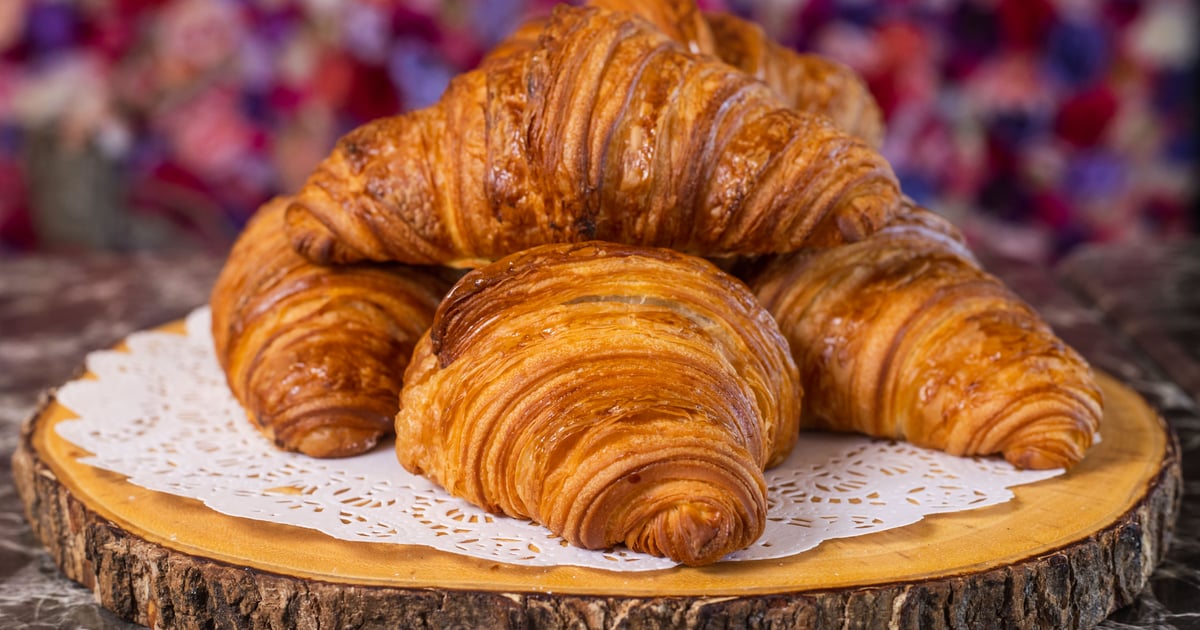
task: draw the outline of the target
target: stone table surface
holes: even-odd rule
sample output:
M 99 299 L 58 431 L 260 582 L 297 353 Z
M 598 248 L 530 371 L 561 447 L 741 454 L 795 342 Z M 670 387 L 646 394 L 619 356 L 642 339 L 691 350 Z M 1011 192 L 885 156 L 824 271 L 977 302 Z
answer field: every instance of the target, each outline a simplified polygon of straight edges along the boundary
M 182 317 L 205 300 L 222 262 L 218 256 L 201 254 L 149 254 L 104 254 L 36 255 L 0 260 L 0 628 L 135 628 L 95 604 L 91 593 L 62 575 L 30 531 L 12 482 L 11 455 L 17 446 L 19 424 L 33 411 L 42 392 L 75 376 L 87 352 L 111 346 L 130 333 Z M 1200 240 L 1171 246 L 1084 248 L 1052 270 L 1000 260 L 986 260 L 985 265 L 1034 305 L 1064 339 L 1087 357 L 1094 366 L 1116 376 L 1144 396 L 1166 418 L 1180 438 L 1185 486 L 1183 504 L 1170 551 L 1136 602 L 1114 613 L 1101 628 L 1200 628 L 1200 248 Z

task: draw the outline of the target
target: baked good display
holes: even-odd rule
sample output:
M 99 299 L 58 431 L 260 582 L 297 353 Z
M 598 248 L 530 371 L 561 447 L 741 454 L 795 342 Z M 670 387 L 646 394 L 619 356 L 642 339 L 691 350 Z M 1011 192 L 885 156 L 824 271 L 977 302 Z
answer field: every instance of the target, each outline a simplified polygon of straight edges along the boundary
M 787 345 L 772 319 L 742 284 L 702 259 L 667 250 L 599 242 L 537 246 L 470 272 L 455 285 L 437 311 L 430 332 L 420 340 L 407 372 L 397 422 L 397 456 L 406 469 L 428 476 L 452 493 L 494 512 L 532 519 L 574 544 L 595 550 L 621 545 L 691 565 L 708 564 L 750 544 L 763 532 L 767 504 L 763 469 L 784 459 L 797 438 L 801 391 Z
M 246 409 L 249 420 L 279 447 L 318 457 L 347 456 L 365 452 L 392 431 L 403 371 L 417 340 L 430 323 L 437 304 L 454 279 L 447 270 L 409 267 L 403 265 L 324 267 L 312 264 L 293 251 L 283 229 L 283 213 L 288 201 L 280 197 L 265 204 L 250 221 L 233 248 L 211 294 L 212 328 L 216 353 L 232 392 Z
M 1102 396 L 1087 365 L 1035 312 L 977 265 L 953 226 L 904 198 L 879 146 L 879 110 L 859 79 L 842 66 L 786 50 L 737 17 L 700 12 L 692 2 L 596 0 L 586 7 L 558 6 L 549 18 L 528 23 L 488 55 L 478 69 L 456 77 L 436 106 L 365 124 L 343 138 L 295 196 L 269 203 L 241 237 L 212 295 L 214 336 L 231 388 L 257 424 L 281 447 L 319 456 L 354 454 L 375 445 L 395 413 L 396 454 L 406 468 L 491 511 L 535 520 L 574 544 L 593 549 L 620 545 L 699 566 L 752 543 L 764 527 L 763 470 L 787 457 L 800 425 L 899 439 L 961 455 L 1001 455 L 1020 468 L 1069 467 L 1080 461 L 1097 434 Z M 442 300 L 451 268 L 476 267 Z M 752 289 L 698 257 L 724 258 Z
M 799 251 L 775 258 L 747 278 L 756 294 L 780 324 L 800 367 L 807 396 L 803 425 L 905 440 L 958 455 L 1001 455 L 1020 468 L 1060 468 L 1077 464 L 1094 440 L 1102 413 L 1101 393 L 1085 360 L 1058 338 L 1034 310 L 976 263 L 955 227 L 924 208 L 908 205 L 890 224 L 866 240 L 837 248 Z
M 287 212 L 287 229 L 298 252 L 318 263 L 345 263 L 366 259 L 471 266 L 539 244 L 598 240 L 667 247 L 707 257 L 789 252 L 803 245 L 829 245 L 862 239 L 882 225 L 898 206 L 899 187 L 887 161 L 866 142 L 837 128 L 821 115 L 793 109 L 768 85 L 716 58 L 692 52 L 637 15 L 598 8 L 559 5 L 533 45 L 510 44 L 503 54 L 454 79 L 436 106 L 365 124 L 343 138 L 295 197 Z

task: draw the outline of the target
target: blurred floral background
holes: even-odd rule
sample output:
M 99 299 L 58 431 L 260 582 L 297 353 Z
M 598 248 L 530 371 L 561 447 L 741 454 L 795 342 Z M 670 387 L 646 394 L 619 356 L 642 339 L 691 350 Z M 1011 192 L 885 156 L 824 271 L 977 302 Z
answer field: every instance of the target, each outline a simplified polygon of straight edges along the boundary
M 545 0 L 0 0 L 0 254 L 48 248 L 226 247 L 258 204 L 276 193 L 294 191 L 342 133 L 372 118 L 431 104 L 454 74 L 470 68 L 527 15 L 555 4 Z M 1159 243 L 1192 235 L 1196 227 L 1197 8 L 1194 0 L 916 0 L 881 2 L 854 0 L 711 0 L 700 5 L 751 17 L 783 43 L 837 58 L 861 72 L 884 109 L 889 129 L 885 149 L 908 194 L 956 222 L 979 248 L 1026 260 L 1050 262 L 1085 242 Z

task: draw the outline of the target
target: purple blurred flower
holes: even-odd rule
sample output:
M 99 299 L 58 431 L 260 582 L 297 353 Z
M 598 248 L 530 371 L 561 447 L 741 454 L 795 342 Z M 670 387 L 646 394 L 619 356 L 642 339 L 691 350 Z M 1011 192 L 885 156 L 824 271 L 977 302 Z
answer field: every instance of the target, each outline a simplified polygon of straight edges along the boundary
M 347 51 L 358 59 L 370 64 L 380 64 L 386 59 L 391 37 L 389 21 L 382 7 L 369 4 L 352 3 L 347 6 L 343 19 L 343 44 Z
M 1109 63 L 1110 51 L 1106 29 L 1098 22 L 1073 19 L 1059 23 L 1051 31 L 1047 49 L 1047 65 L 1053 75 L 1068 86 L 1077 87 L 1087 86 L 1101 77 L 1107 69 Z
M 1120 156 L 1105 150 L 1078 152 L 1068 164 L 1062 183 L 1064 193 L 1076 199 L 1083 201 L 1116 197 L 1126 188 L 1128 167 Z
M 451 79 L 459 71 L 452 67 L 426 42 L 409 38 L 395 42 L 388 58 L 388 75 L 405 96 L 405 109 L 417 109 L 429 106 L 438 100 Z
M 27 15 L 26 42 L 34 56 L 42 56 L 71 47 L 79 36 L 80 22 L 77 10 L 73 3 L 43 0 L 33 2 Z
M 511 34 L 527 17 L 528 10 L 527 3 L 522 0 L 473 0 L 471 4 L 470 19 L 473 33 L 478 36 L 480 44 L 486 49 L 490 49 Z

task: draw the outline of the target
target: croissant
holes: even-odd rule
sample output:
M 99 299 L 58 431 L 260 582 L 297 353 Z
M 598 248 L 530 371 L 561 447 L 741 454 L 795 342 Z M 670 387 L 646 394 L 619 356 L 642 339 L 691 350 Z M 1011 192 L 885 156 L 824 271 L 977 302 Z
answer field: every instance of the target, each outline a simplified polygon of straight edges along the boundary
M 648 21 L 670 38 L 684 45 L 691 53 L 712 55 L 720 58 L 720 43 L 716 41 L 703 13 L 694 0 L 588 0 L 587 5 L 613 11 L 621 11 L 640 16 Z
M 314 172 L 286 212 L 287 229 L 296 249 L 312 261 L 346 263 L 365 259 L 470 266 L 539 244 L 599 239 L 714 256 L 791 251 L 803 245 L 828 245 L 861 239 L 882 225 L 898 206 L 899 189 L 888 162 L 866 143 L 833 127 L 824 117 L 789 109 L 767 85 L 713 58 L 691 53 L 643 19 L 627 13 L 559 5 L 534 46 L 510 45 L 502 55 L 453 80 L 438 105 L 369 123 L 349 133 Z
M 418 338 L 430 324 L 438 302 L 453 281 L 445 271 L 416 269 L 401 266 L 328 268 L 314 265 L 294 252 L 283 230 L 284 199 L 271 200 L 250 221 L 232 249 L 211 294 L 212 326 L 216 355 L 235 397 L 243 404 L 252 423 L 280 447 L 318 457 L 348 456 L 370 450 L 381 436 L 392 431 L 404 367 Z
M 710 54 L 766 83 L 776 91 L 790 107 L 828 117 L 834 125 L 876 147 L 881 145 L 884 131 L 881 110 L 862 79 L 849 67 L 820 55 L 798 53 L 771 40 L 758 25 L 729 13 L 717 12 L 701 13 L 694 0 L 591 0 L 591 5 L 638 14 L 651 21 L 670 37 L 685 44 L 694 52 Z
M 807 396 L 802 425 L 899 439 L 961 455 L 1000 455 L 1021 468 L 1060 468 L 1079 462 L 1093 441 L 1101 416 L 1102 396 L 1085 361 L 1057 337 L 1033 309 L 976 264 L 955 228 L 935 214 L 910 205 L 887 227 L 862 242 L 824 251 L 806 250 L 775 258 L 748 278 L 753 291 L 777 320 L 791 346 Z
M 763 469 L 784 459 L 796 440 L 801 402 L 796 370 L 778 328 L 743 284 L 701 259 L 663 249 L 591 242 L 537 246 L 470 272 L 455 285 L 437 311 L 431 330 L 418 344 L 407 372 L 396 422 L 398 458 L 406 469 L 429 477 L 451 492 L 491 511 L 535 520 L 573 544 L 588 548 L 626 547 L 693 565 L 709 564 L 761 536 L 767 503 Z

